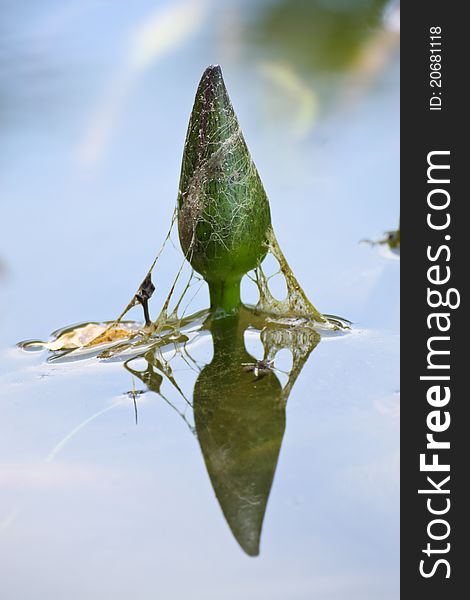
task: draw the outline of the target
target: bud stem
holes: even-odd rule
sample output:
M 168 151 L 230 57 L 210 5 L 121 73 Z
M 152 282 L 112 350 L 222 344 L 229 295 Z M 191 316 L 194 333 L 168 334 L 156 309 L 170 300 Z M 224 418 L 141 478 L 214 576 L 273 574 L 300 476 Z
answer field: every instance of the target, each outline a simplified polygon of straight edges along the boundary
M 211 310 L 222 310 L 226 312 L 231 312 L 238 308 L 241 304 L 240 293 L 240 288 L 241 278 L 224 281 L 208 281 L 210 294 Z

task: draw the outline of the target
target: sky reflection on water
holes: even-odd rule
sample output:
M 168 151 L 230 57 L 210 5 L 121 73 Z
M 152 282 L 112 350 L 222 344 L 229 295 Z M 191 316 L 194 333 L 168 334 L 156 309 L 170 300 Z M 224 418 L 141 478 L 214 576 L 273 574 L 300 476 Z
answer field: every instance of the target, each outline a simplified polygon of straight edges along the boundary
M 2 219 L 0 247 L 1 348 L 0 383 L 0 533 L 2 590 L 6 600 L 112 597 L 218 599 L 390 599 L 398 597 L 398 393 L 399 263 L 358 242 L 363 238 L 377 239 L 398 225 L 398 57 L 396 32 L 381 27 L 382 2 L 358 2 L 356 50 L 341 68 L 317 69 L 322 53 L 312 44 L 313 64 L 295 59 L 300 47 L 271 28 L 286 2 L 202 1 L 111 3 L 90 2 L 5 3 L 0 56 Z M 114 318 L 133 293 L 165 236 L 174 206 L 184 136 L 197 82 L 205 66 L 221 63 L 228 90 L 269 197 L 276 234 L 301 284 L 321 311 L 346 316 L 356 324 L 353 335 L 322 340 L 311 355 L 293 389 L 286 411 L 286 426 L 264 522 L 259 557 L 247 557 L 234 540 L 216 500 L 197 440 L 184 421 L 154 393 L 138 397 L 139 423 L 136 427 L 131 399 L 132 377 L 119 363 L 44 364 L 44 355 L 19 352 L 14 346 L 20 339 L 42 338 L 66 323 Z M 171 283 L 179 254 L 171 250 L 158 272 L 156 299 L 161 299 Z M 192 351 L 203 364 L 211 360 L 212 343 L 206 335 Z M 195 375 L 181 365 L 176 370 L 182 386 L 193 388 Z M 203 288 L 194 301 L 194 311 L 207 306 L 208 294 Z M 260 358 L 259 341 L 247 339 L 247 352 Z M 322 14 L 322 18 L 342 19 L 339 0 L 335 16 Z M 312 2 L 318 11 L 328 3 Z M 244 297 L 254 299 L 247 284 Z M 65 444 L 59 444 L 85 422 Z

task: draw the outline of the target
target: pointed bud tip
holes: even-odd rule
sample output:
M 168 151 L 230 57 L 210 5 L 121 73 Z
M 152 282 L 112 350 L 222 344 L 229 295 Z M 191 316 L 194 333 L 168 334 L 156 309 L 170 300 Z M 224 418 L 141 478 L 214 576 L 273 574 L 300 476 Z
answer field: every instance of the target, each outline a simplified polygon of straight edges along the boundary
M 209 65 L 205 70 L 202 77 L 203 80 L 207 79 L 212 83 L 214 83 L 223 79 L 222 77 L 222 73 L 221 68 L 219 65 L 215 64 L 216 65 Z

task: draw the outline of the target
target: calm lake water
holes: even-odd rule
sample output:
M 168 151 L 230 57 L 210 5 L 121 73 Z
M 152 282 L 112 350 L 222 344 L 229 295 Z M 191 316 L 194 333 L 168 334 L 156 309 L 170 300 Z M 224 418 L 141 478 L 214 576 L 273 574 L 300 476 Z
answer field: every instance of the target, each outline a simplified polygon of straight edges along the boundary
M 398 598 L 399 406 L 399 257 L 359 242 L 396 228 L 399 220 L 398 125 L 399 69 L 397 7 L 378 1 L 240 0 L 112 3 L 111 2 L 3 2 L 0 51 L 1 188 L 0 287 L 0 595 L 6 600 L 113 599 L 276 600 L 377 600 Z M 350 335 L 324 337 L 309 356 L 291 392 L 284 413 L 259 408 L 266 447 L 264 458 L 244 457 L 244 436 L 250 445 L 250 407 L 240 391 L 240 419 L 226 434 L 233 450 L 211 436 L 197 395 L 199 371 L 167 349 L 175 378 L 195 411 L 166 379 L 161 385 L 166 401 L 117 361 L 46 362 L 47 352 L 28 353 L 15 346 L 21 339 L 47 339 L 52 331 L 72 323 L 113 319 L 132 297 L 167 233 L 176 198 L 183 143 L 196 87 L 205 66 L 219 63 L 247 142 L 268 193 L 276 236 L 303 288 L 320 311 L 343 316 L 355 324 Z M 182 257 L 170 244 L 154 274 L 153 314 L 162 304 Z M 190 353 L 200 367 L 212 362 L 212 381 L 217 382 L 217 351 L 208 332 L 191 340 Z M 259 360 L 263 348 L 255 331 L 244 332 L 246 351 Z M 264 518 L 249 512 L 250 493 L 268 503 Z M 192 312 L 208 307 L 208 294 L 204 285 L 191 304 Z M 224 470 L 215 459 L 226 451 L 236 467 Z M 250 535 L 263 521 L 259 556 Z M 256 302 L 255 288 L 247 283 L 243 290 L 246 301 Z M 289 369 L 289 352 L 281 351 L 278 368 Z M 137 391 L 138 424 L 129 391 Z M 260 385 L 278 385 L 270 374 Z M 135 362 L 135 370 L 146 370 L 143 360 Z M 136 308 L 129 317 L 142 319 Z

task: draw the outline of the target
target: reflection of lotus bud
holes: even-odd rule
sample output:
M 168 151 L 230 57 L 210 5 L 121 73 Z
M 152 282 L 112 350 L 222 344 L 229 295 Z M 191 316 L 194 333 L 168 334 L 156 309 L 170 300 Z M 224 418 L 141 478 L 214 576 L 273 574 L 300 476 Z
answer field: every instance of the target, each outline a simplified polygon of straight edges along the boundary
M 178 222 L 180 241 L 184 252 L 194 269 L 204 276 L 209 285 L 212 308 L 233 309 L 240 303 L 239 289 L 241 277 L 260 263 L 267 251 L 266 235 L 270 222 L 269 203 L 256 168 L 252 161 L 226 90 L 219 66 L 209 66 L 204 73 L 197 91 L 185 142 L 178 199 Z
M 285 428 L 285 404 L 282 400 L 282 387 L 274 372 L 268 371 L 258 377 L 242 368 L 243 363 L 253 363 L 257 360 L 247 353 L 244 343 L 245 326 L 232 316 L 222 319 L 215 319 L 211 326 L 214 348 L 214 355 L 211 363 L 202 370 L 195 385 L 193 398 L 195 424 L 198 439 L 213 488 L 224 515 L 237 541 L 246 553 L 252 556 L 259 554 L 260 537 L 267 504 L 273 481 Z

